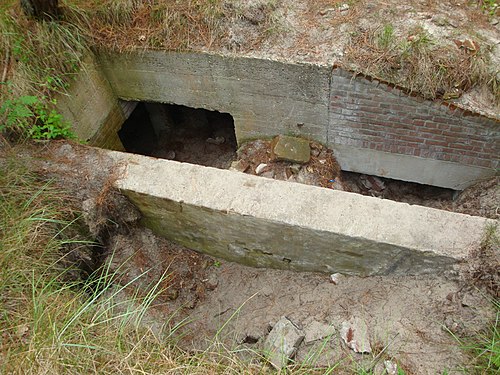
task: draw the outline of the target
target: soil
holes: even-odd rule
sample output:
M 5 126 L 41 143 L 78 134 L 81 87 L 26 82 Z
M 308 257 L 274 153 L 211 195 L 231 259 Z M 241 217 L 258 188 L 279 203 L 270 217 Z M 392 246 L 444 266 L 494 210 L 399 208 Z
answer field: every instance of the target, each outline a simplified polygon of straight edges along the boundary
M 474 282 L 481 274 L 481 264 L 491 264 L 488 272 L 493 273 L 500 268 L 497 251 L 492 253 L 478 252 L 471 254 L 471 260 L 448 273 L 405 277 L 341 277 L 337 285 L 331 282 L 330 275 L 265 269 L 255 269 L 208 257 L 156 236 L 150 231 L 138 225 L 139 214 L 128 201 L 110 187 L 122 170 L 101 150 L 66 142 L 58 141 L 10 149 L 8 153 L 28 162 L 37 173 L 69 192 L 76 210 L 82 210 L 88 231 L 101 243 L 107 257 L 104 261 L 114 270 L 121 270 L 119 282 L 123 285 L 144 273 L 136 284 L 140 291 L 159 282 L 161 292 L 143 322 L 158 333 L 170 337 L 169 331 L 186 350 L 214 349 L 215 341 L 239 349 L 242 357 L 265 370 L 268 366 L 255 354 L 260 352 L 270 328 L 284 315 L 306 332 L 312 324 L 322 323 L 334 326 L 336 333 L 331 338 L 302 344 L 295 358 L 319 366 L 343 362 L 337 373 L 351 373 L 353 366 L 373 369 L 382 374 L 383 359 L 395 360 L 408 374 L 418 374 L 455 373 L 470 363 L 470 358 L 460 350 L 450 332 L 460 337 L 476 335 L 485 329 L 493 314 L 488 297 Z M 373 354 L 356 354 L 341 341 L 338 334 L 342 323 L 354 316 L 367 322 Z M 463 196 L 462 209 L 467 207 L 474 212 L 482 209 L 482 184 L 479 189 Z M 330 155 L 327 149 L 317 149 L 319 160 Z M 278 163 L 275 174 L 289 167 Z M 319 174 L 318 183 L 330 177 Z M 136 289 L 126 288 L 127 293 L 134 295 Z

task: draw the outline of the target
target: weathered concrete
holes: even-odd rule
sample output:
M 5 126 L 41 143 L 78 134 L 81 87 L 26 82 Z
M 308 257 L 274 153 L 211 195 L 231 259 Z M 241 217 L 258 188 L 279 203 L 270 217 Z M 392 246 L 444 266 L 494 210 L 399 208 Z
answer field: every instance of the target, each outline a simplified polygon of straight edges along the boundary
M 351 146 L 335 144 L 331 146 L 334 152 L 336 158 L 343 170 L 385 177 L 395 179 L 442 187 L 457 190 L 463 190 L 475 182 L 485 178 L 490 178 L 494 173 L 491 169 L 474 166 L 469 166 L 451 162 L 420 157 L 392 153 Z
M 210 54 L 149 51 L 123 54 L 100 54 L 100 61 L 104 72 L 115 92 L 122 99 L 170 103 L 230 113 L 234 117 L 236 134 L 239 142 L 248 139 L 273 136 L 280 133 L 288 133 L 305 136 L 326 143 L 326 125 L 328 121 L 329 89 L 329 67 L 300 64 L 288 64 L 275 61 L 247 58 L 233 58 Z
M 159 234 L 186 246 L 219 257 L 253 266 L 363 275 L 398 274 L 416 274 L 441 270 L 466 257 L 468 251 L 479 246 L 485 228 L 492 220 L 337 191 L 258 177 L 235 172 L 115 152 L 110 152 L 111 156 L 126 166 L 126 171 L 116 184 L 143 213 L 143 224 Z
M 84 63 L 82 68 L 74 82 L 69 89 L 67 95 L 60 95 L 57 99 L 57 109 L 63 115 L 64 119 L 72 125 L 72 129 L 79 139 L 86 141 L 95 146 L 114 150 L 124 150 L 123 146 L 117 134 L 123 123 L 128 117 L 127 115 L 103 74 L 96 66 L 94 59 L 90 57 Z

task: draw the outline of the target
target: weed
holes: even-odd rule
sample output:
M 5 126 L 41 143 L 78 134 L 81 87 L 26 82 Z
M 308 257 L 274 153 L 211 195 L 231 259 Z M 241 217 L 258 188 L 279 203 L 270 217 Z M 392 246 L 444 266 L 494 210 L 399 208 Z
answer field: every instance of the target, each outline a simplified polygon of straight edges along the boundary
M 385 25 L 382 31 L 379 35 L 378 38 L 377 43 L 380 48 L 386 48 L 390 47 L 393 43 L 394 39 L 394 27 L 390 24 L 386 24 L 388 25 Z
M 61 115 L 54 109 L 49 107 L 50 104 L 55 106 L 56 102 L 55 99 L 49 100 L 45 97 L 41 98 L 26 95 L 16 98 L 6 100 L 0 108 L 0 119 L 4 119 L 0 124 L 0 132 L 13 132 L 18 134 L 22 137 L 28 137 L 34 139 L 75 138 L 74 134 L 71 132 L 69 124 L 63 120 Z

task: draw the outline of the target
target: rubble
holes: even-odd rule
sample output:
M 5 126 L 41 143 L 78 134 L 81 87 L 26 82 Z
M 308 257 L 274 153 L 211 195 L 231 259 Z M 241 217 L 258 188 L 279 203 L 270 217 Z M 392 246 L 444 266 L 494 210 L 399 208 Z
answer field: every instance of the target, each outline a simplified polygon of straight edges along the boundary
M 278 369 L 285 367 L 290 359 L 293 358 L 298 348 L 306 335 L 286 317 L 282 316 L 280 320 L 276 323 L 270 332 L 264 344 L 265 351 L 268 355 L 269 361 L 272 365 Z
M 351 317 L 348 321 L 343 322 L 340 333 L 342 338 L 349 348 L 358 353 L 369 353 L 372 351 L 369 339 L 368 327 L 365 321 L 359 318 L 355 317 Z

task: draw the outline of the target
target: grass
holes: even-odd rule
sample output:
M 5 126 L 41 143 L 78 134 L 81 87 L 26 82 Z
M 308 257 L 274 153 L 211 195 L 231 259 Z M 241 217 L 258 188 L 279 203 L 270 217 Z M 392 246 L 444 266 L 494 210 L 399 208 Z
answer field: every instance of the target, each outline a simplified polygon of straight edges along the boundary
M 397 35 L 396 31 L 391 24 L 387 24 L 383 27 L 372 29 L 366 32 L 354 35 L 347 49 L 347 61 L 356 70 L 401 86 L 428 99 L 438 98 L 451 99 L 476 86 L 487 86 L 495 99 L 496 103 L 500 106 L 500 95 L 497 72 L 490 69 L 488 52 L 484 50 L 470 51 L 464 48 L 460 49 L 453 45 L 437 44 L 425 30 L 419 27 L 415 28 L 404 35 Z
M 53 374 L 84 373 L 114 374 L 119 373 L 157 374 L 161 373 L 184 374 L 241 374 L 274 373 L 314 374 L 331 373 L 329 369 L 320 369 L 298 364 L 282 372 L 272 371 L 260 354 L 253 352 L 255 358 L 262 360 L 252 363 L 242 360 L 241 356 L 252 351 L 242 348 L 226 348 L 219 339 L 228 322 L 223 324 L 206 350 L 187 354 L 177 346 L 178 331 L 186 322 L 182 320 L 176 323 L 168 317 L 162 330 L 150 329 L 149 309 L 162 292 L 162 281 L 168 277 L 167 273 L 147 287 L 139 289 L 134 288 L 148 271 L 122 285 L 120 276 L 121 268 L 111 271 L 112 257 L 90 277 L 84 279 L 72 277 L 71 264 L 65 261 L 70 255 L 68 251 L 92 245 L 80 227 L 79 214 L 74 210 L 71 198 L 34 173 L 18 158 L 3 155 L 0 159 L 0 373 L 49 373 Z

